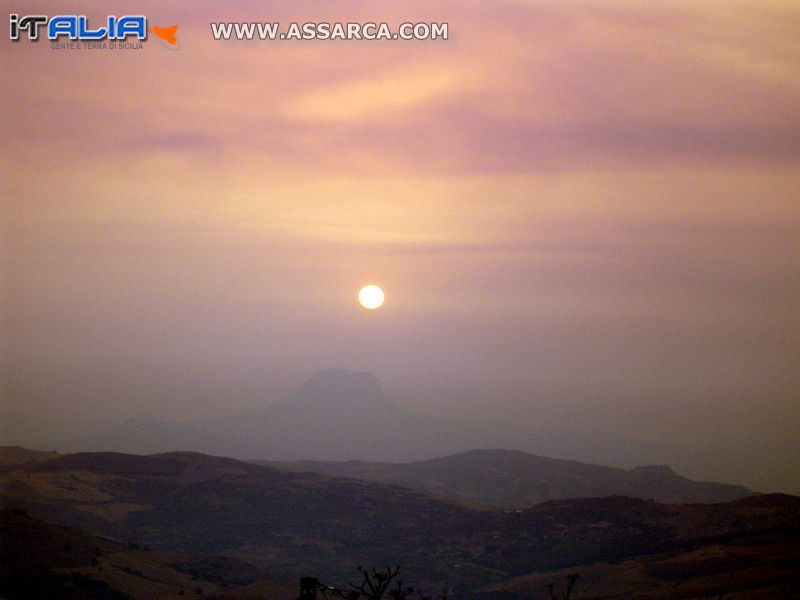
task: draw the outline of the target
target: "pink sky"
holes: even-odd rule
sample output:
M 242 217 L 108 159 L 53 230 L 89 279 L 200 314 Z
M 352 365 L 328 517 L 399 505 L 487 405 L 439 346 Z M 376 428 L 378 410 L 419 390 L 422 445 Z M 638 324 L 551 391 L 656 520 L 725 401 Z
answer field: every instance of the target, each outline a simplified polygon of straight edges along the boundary
M 46 414 L 65 423 L 78 415 L 102 424 L 142 413 L 161 419 L 237 412 L 289 393 L 312 371 L 335 366 L 374 371 L 392 399 L 415 410 L 614 430 L 705 452 L 689 474 L 800 491 L 796 432 L 800 427 L 800 314 L 797 288 L 800 277 L 800 10 L 793 2 L 300 2 L 93 3 L 59 3 L 57 11 L 91 16 L 142 12 L 156 25 L 179 24 L 180 51 L 171 52 L 151 39 L 140 52 L 51 50 L 48 43 L 3 42 L 3 330 L 8 410 L 27 416 Z M 219 21 L 448 21 L 452 39 L 432 42 L 216 42 L 208 22 Z M 388 302 L 377 314 L 366 314 L 354 304 L 355 289 L 368 280 L 383 284 Z M 54 14 L 53 3 L 8 2 L 9 12 Z M 741 451 L 727 463 L 714 456 Z

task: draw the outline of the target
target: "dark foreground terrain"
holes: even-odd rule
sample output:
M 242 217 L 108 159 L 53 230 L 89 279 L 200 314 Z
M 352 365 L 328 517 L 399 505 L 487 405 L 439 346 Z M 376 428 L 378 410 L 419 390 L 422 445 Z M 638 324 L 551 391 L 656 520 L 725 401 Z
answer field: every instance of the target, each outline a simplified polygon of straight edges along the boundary
M 581 574 L 575 598 L 648 597 L 681 598 L 708 597 L 791 597 L 798 592 L 798 550 L 800 546 L 800 498 L 782 495 L 761 495 L 725 503 L 676 505 L 619 496 L 549 501 L 523 510 L 479 510 L 398 486 L 278 469 L 190 452 L 145 456 L 104 453 L 60 455 L 37 454 L 5 466 L 0 489 L 4 511 L 1 597 L 44 597 L 31 592 L 40 582 L 69 592 L 46 597 L 93 598 L 169 598 L 202 590 L 204 596 L 296 598 L 296 578 L 307 574 L 341 586 L 354 579 L 356 565 L 402 564 L 404 580 L 432 590 L 449 587 L 457 598 L 547 598 L 546 584 L 574 571 Z
M 245 598 L 248 591 L 259 591 L 257 597 L 283 599 L 296 597 L 297 586 L 294 580 L 267 577 L 249 564 L 227 557 L 211 557 L 141 548 L 135 543 L 125 544 L 56 526 L 34 518 L 19 509 L 3 509 L 0 513 L 0 530 L 3 542 L 0 548 L 0 598 L 56 599 L 63 598 L 100 598 L 110 600 L 123 600 L 127 598 L 180 598 L 201 596 L 209 598 L 227 598 L 226 590 L 236 598 Z

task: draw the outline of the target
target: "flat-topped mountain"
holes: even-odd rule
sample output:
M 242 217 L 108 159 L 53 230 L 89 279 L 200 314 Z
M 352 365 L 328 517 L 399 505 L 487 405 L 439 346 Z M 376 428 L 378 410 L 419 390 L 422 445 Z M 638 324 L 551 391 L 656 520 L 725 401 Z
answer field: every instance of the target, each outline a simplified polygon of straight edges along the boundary
M 638 467 L 628 470 L 532 455 L 520 451 L 496 449 L 470 451 L 440 458 L 408 463 L 377 463 L 354 461 L 339 462 L 305 461 L 268 463 L 279 468 L 297 471 L 309 471 L 328 475 L 389 483 L 492 508 L 524 508 L 552 499 L 621 495 L 669 503 L 724 502 L 754 495 L 752 491 L 740 486 L 708 482 L 698 482 L 678 475 L 666 465 Z
M 179 423 L 137 418 L 116 425 L 103 435 L 57 443 L 52 446 L 63 452 L 96 451 L 132 452 L 144 454 L 182 450 L 229 456 L 245 460 L 317 460 L 414 461 L 466 451 L 474 448 L 505 447 L 547 456 L 628 467 L 635 466 L 638 461 L 663 462 L 664 450 L 649 444 L 607 433 L 574 431 L 562 429 L 532 429 L 511 424 L 458 418 L 450 419 L 408 412 L 394 404 L 385 396 L 376 377 L 369 373 L 335 370 L 327 370 L 312 375 L 291 398 L 258 411 L 210 419 L 195 420 Z
M 385 396 L 378 380 L 371 372 L 357 372 L 335 369 L 329 369 L 312 375 L 303 385 L 296 395 L 279 407 L 283 409 L 307 410 L 312 415 L 315 411 L 325 415 L 361 411 L 376 412 L 380 411 L 394 413 L 397 409 Z

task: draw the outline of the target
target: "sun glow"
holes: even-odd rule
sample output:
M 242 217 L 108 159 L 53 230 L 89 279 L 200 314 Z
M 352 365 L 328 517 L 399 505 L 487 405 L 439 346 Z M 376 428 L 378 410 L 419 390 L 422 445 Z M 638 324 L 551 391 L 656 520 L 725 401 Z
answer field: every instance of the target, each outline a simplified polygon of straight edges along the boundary
M 371 310 L 377 309 L 383 305 L 385 296 L 383 291 L 378 285 L 370 284 L 360 288 L 358 295 L 358 302 L 365 308 Z

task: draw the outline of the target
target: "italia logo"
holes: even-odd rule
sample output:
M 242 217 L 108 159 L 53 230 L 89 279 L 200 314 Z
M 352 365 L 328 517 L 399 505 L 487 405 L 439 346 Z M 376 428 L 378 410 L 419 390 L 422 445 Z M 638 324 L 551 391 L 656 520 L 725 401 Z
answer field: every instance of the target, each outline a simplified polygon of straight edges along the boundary
M 28 15 L 10 14 L 9 33 L 11 41 L 19 41 L 23 35 L 32 41 L 38 41 L 42 32 L 48 40 L 55 42 L 65 38 L 71 41 L 91 41 L 95 42 L 105 40 L 117 41 L 131 38 L 141 41 L 146 40 L 150 31 L 164 44 L 171 49 L 178 49 L 180 45 L 176 37 L 177 25 L 162 27 L 154 26 L 148 30 L 147 17 L 143 15 L 108 16 L 102 24 L 91 24 L 85 15 L 59 15 L 51 17 L 44 15 Z

